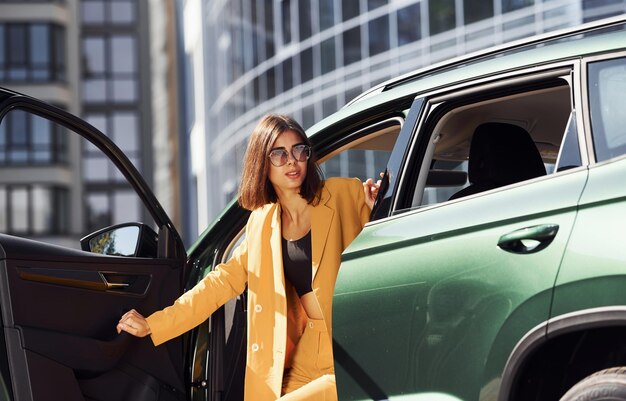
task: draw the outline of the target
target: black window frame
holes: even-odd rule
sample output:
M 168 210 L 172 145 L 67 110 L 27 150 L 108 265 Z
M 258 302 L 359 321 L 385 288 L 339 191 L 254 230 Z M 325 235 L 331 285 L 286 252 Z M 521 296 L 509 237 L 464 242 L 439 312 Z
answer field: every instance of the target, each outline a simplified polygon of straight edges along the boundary
M 2 48 L 4 53 L 0 59 L 0 82 L 13 83 L 36 83 L 65 82 L 67 78 L 66 71 L 66 35 L 65 28 L 60 25 L 43 21 L 36 21 L 32 22 L 0 22 L 0 27 L 4 32 L 0 39 L 4 41 Z M 31 44 L 32 30 L 36 27 L 47 27 L 47 42 L 45 46 L 49 52 L 49 59 L 43 63 L 38 63 L 32 60 Z M 15 60 L 15 54 L 13 54 L 15 47 L 11 45 L 13 38 L 8 32 L 14 30 L 21 31 L 24 43 L 24 49 L 23 60 Z M 19 71 L 23 71 L 23 76 L 12 75 Z

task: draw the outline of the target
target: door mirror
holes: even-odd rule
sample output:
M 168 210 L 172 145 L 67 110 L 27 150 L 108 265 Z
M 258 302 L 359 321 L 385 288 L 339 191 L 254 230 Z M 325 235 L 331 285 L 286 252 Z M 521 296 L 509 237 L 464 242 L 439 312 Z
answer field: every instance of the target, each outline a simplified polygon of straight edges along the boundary
M 157 249 L 158 235 L 148 226 L 141 223 L 126 223 L 105 228 L 88 235 L 80 240 L 81 248 L 85 251 L 105 255 L 135 257 L 157 257 Z

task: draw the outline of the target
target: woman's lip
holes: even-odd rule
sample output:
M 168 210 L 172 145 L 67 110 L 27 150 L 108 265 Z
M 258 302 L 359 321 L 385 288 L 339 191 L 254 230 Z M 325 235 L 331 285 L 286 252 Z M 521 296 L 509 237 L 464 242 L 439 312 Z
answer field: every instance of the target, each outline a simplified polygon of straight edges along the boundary
M 287 173 L 284 175 L 291 176 L 296 176 L 300 174 L 300 171 L 291 171 Z

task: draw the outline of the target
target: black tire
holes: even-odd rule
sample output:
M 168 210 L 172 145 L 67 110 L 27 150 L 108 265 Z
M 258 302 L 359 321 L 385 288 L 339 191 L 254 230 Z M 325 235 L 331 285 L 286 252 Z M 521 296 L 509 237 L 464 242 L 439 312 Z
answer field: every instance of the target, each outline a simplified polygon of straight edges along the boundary
M 559 401 L 626 401 L 626 367 L 617 367 L 603 370 L 595 373 L 585 378 L 572 387 Z

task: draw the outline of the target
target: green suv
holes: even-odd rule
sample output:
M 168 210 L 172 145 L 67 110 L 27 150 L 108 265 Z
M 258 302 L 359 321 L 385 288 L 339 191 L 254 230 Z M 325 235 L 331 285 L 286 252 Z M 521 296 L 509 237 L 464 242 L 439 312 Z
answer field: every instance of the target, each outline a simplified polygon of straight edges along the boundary
M 626 17 L 619 17 L 505 45 L 408 74 L 375 87 L 308 130 L 325 176 L 375 177 L 384 170 L 383 184 L 369 223 L 345 252 L 335 290 L 333 317 L 334 354 L 339 400 L 485 401 L 626 400 L 626 105 Z M 233 202 L 187 252 L 171 222 L 135 168 L 108 137 L 80 119 L 37 100 L 0 89 L 0 138 L 10 136 L 20 120 L 33 129 L 68 134 L 68 146 L 86 146 L 103 153 L 136 191 L 152 221 L 123 223 L 85 236 L 80 251 L 0 234 L 0 301 L 5 352 L 0 353 L 0 398 L 19 400 L 241 400 L 243 392 L 247 302 L 245 294 L 229 302 L 195 330 L 156 348 L 148 340 L 115 334 L 115 324 L 123 312 L 133 307 L 147 314 L 166 306 L 231 254 L 242 237 L 248 213 Z

